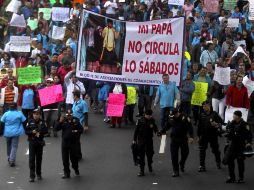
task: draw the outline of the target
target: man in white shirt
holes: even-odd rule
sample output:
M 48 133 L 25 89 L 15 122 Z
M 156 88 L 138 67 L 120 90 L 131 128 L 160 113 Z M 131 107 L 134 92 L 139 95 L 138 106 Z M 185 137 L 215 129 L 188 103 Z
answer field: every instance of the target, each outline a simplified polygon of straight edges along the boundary
M 105 2 L 104 7 L 105 9 L 106 7 L 106 15 L 107 17 L 116 18 L 116 10 L 118 7 L 116 2 L 115 1 L 115 0 L 114 1 L 113 3 L 112 0 L 109 0 Z
M 32 49 L 31 58 L 35 59 L 38 53 L 39 54 L 45 53 L 43 49 L 42 43 L 40 41 L 39 43 L 38 41 L 37 46 L 33 51 Z
M 81 97 L 79 98 L 83 99 L 83 94 L 84 96 L 86 91 L 82 82 L 80 82 L 76 76 L 75 70 L 71 71 L 66 75 L 64 80 L 66 88 L 66 108 L 68 109 L 72 109 L 72 106 L 74 102 L 73 93 L 74 90 L 79 90 L 81 93 Z

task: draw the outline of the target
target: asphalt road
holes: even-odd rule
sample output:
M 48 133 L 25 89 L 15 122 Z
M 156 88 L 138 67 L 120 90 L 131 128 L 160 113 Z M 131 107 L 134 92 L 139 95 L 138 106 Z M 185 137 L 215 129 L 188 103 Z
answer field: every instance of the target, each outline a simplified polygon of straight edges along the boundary
M 46 138 L 46 146 L 44 150 L 42 172 L 43 180 L 32 184 L 28 182 L 29 178 L 28 157 L 27 153 L 28 143 L 25 136 L 21 137 L 17 156 L 16 167 L 11 169 L 7 164 L 6 151 L 6 143 L 4 138 L 0 138 L 0 142 L 1 146 L 0 151 L 0 190 L 44 190 L 48 189 L 61 190 L 84 190 L 162 190 L 166 189 L 183 190 L 234 190 L 242 189 L 251 190 L 254 186 L 254 163 L 253 165 L 254 158 L 250 158 L 246 160 L 246 170 L 245 184 L 226 184 L 225 181 L 227 177 L 227 169 L 225 166 L 219 171 L 216 167 L 215 161 L 210 149 L 208 150 L 207 159 L 207 173 L 198 173 L 199 160 L 198 157 L 198 147 L 197 142 L 190 146 L 190 154 L 186 164 L 186 172 L 178 178 L 171 178 L 172 169 L 169 151 L 169 139 L 167 139 L 167 145 L 165 154 L 158 154 L 160 142 L 158 137 L 154 137 L 154 145 L 156 153 L 154 157 L 154 172 L 151 174 L 146 171 L 146 176 L 141 178 L 136 176 L 140 169 L 133 164 L 130 146 L 132 139 L 135 126 L 128 125 L 121 128 L 112 129 L 104 123 L 102 115 L 90 113 L 89 118 L 90 131 L 82 137 L 82 150 L 84 158 L 80 163 L 80 172 L 82 174 L 78 177 L 74 176 L 74 172 L 71 173 L 71 179 L 61 180 L 62 171 L 61 148 L 61 135 L 57 138 L 52 137 Z M 223 139 L 221 139 L 221 151 L 223 148 Z M 158 112 L 154 116 L 159 119 Z

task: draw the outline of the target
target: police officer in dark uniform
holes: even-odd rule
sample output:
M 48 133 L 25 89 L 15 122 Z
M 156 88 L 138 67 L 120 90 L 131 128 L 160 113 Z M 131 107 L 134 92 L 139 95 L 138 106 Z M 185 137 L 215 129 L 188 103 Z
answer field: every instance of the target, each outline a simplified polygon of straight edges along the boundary
M 78 118 L 74 117 L 73 116 L 72 110 L 67 110 L 66 115 L 66 117 L 61 116 L 59 120 L 59 122 L 56 128 L 57 131 L 62 130 L 62 158 L 64 170 L 64 174 L 62 177 L 63 179 L 70 178 L 69 157 L 72 164 L 72 168 L 74 169 L 76 175 L 79 175 L 78 161 L 79 155 L 79 142 L 80 136 L 83 132 L 83 128 L 80 123 Z
M 42 179 L 41 173 L 41 169 L 43 150 L 44 145 L 45 147 L 44 135 L 48 133 L 48 129 L 45 122 L 41 119 L 41 113 L 39 109 L 35 109 L 34 111 L 33 109 L 33 116 L 28 122 L 26 126 L 25 131 L 28 136 L 29 146 L 29 162 L 30 174 L 30 178 L 29 182 L 34 182 L 35 180 L 35 171 L 37 176 L 38 181 Z
M 198 172 L 202 172 L 206 171 L 205 163 L 206 151 L 207 147 L 208 149 L 208 143 L 209 143 L 213 153 L 215 156 L 216 163 L 218 169 L 221 169 L 221 160 L 219 148 L 218 137 L 222 134 L 222 130 L 221 125 L 223 124 L 223 120 L 221 118 L 218 114 L 218 113 L 212 110 L 212 107 L 209 101 L 206 101 L 202 103 L 203 111 L 200 115 L 198 123 L 198 129 L 197 133 L 199 142 L 200 156 L 200 166 Z
M 182 107 L 178 107 L 180 108 L 173 109 L 175 110 L 170 114 L 165 126 L 160 132 L 160 134 L 164 134 L 167 130 L 171 129 L 171 146 L 170 144 L 171 152 L 171 156 L 173 168 L 173 172 L 172 177 L 178 177 L 179 175 L 179 164 L 180 164 L 180 168 L 183 173 L 185 168 L 185 163 L 187 159 L 189 152 L 188 139 L 190 143 L 193 143 L 193 128 L 191 123 L 191 119 L 182 113 L 183 112 Z M 181 150 L 181 158 L 180 163 L 178 158 L 179 151 L 180 148 Z
M 240 111 L 235 111 L 233 117 L 233 121 L 228 124 L 226 130 L 226 135 L 228 143 L 228 146 L 225 152 L 225 156 L 229 157 L 228 158 L 227 161 L 229 173 L 229 177 L 226 182 L 227 183 L 232 183 L 236 182 L 235 173 L 234 171 L 235 167 L 235 160 L 237 160 L 238 166 L 239 178 L 237 182 L 239 183 L 243 183 L 244 181 L 244 171 L 245 167 L 244 162 L 245 158 L 244 154 L 243 154 L 246 147 L 250 147 L 251 146 L 252 138 L 252 134 L 248 125 L 242 118 L 242 112 Z
M 157 133 L 158 129 L 154 119 L 152 116 L 152 110 L 145 110 L 145 115 L 140 118 L 137 122 L 136 127 L 134 134 L 134 138 L 133 143 L 137 144 L 138 148 L 138 152 L 139 160 L 140 171 L 137 176 L 144 176 L 145 159 L 145 155 L 147 156 L 147 160 L 148 164 L 149 172 L 153 171 L 152 167 L 154 150 L 153 147 L 153 133 Z

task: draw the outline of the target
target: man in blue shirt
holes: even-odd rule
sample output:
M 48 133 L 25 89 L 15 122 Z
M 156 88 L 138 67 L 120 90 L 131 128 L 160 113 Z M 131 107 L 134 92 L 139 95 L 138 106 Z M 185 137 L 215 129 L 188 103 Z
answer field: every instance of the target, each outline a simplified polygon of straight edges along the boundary
M 161 111 L 160 115 L 161 119 L 161 128 L 165 128 L 164 127 L 166 120 L 168 114 L 169 116 L 169 111 L 174 109 L 174 101 L 177 99 L 180 104 L 180 97 L 178 88 L 176 86 L 175 82 L 170 82 L 169 79 L 169 75 L 167 74 L 163 74 L 162 78 L 163 80 L 163 84 L 160 85 L 157 92 L 154 104 L 154 108 L 156 106 L 159 101 L 160 101 L 160 107 Z

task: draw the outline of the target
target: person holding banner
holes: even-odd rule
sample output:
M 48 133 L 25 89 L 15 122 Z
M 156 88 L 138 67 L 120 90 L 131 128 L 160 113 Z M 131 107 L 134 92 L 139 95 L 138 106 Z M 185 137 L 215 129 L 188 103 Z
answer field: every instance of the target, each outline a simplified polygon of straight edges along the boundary
M 205 101 L 202 105 L 204 112 L 201 113 L 199 117 L 198 127 L 198 131 L 197 132 L 199 144 L 200 154 L 200 166 L 198 171 L 201 172 L 205 172 L 206 170 L 205 161 L 206 155 L 206 151 L 208 147 L 209 143 L 212 150 L 212 151 L 215 156 L 216 164 L 218 169 L 221 169 L 221 160 L 220 153 L 219 149 L 218 136 L 220 136 L 222 132 L 221 126 L 223 123 L 223 121 L 218 114 L 218 113 L 212 110 L 212 107 L 209 101 Z
M 228 124 L 226 130 L 227 128 L 227 132 L 226 135 L 228 143 L 228 147 L 226 149 L 224 160 L 223 159 L 224 163 L 228 165 L 229 177 L 226 181 L 226 183 L 244 183 L 244 174 L 245 166 L 244 161 L 245 159 L 244 152 L 247 147 L 251 147 L 252 139 L 252 135 L 250 131 L 250 129 L 248 125 L 242 118 L 242 112 L 240 111 L 235 111 L 233 117 L 233 121 Z M 235 172 L 235 160 L 237 160 L 238 166 L 239 177 L 238 181 L 236 181 Z
M 158 129 L 154 119 L 152 115 L 153 114 L 152 110 L 145 110 L 145 115 L 140 118 L 137 122 L 136 127 L 134 134 L 133 140 L 133 144 L 137 144 L 138 148 L 139 161 L 140 171 L 138 174 L 140 177 L 145 175 L 144 171 L 145 163 L 145 154 L 147 158 L 149 172 L 152 172 L 153 170 L 152 166 L 153 160 L 154 149 L 153 148 L 153 133 L 158 133 Z
M 172 113 L 169 116 L 165 126 L 159 133 L 163 134 L 168 130 L 171 128 L 171 143 L 170 147 L 171 151 L 171 157 L 173 168 L 173 172 L 172 177 L 179 177 L 179 165 L 182 172 L 186 171 L 185 170 L 185 163 L 187 159 L 189 152 L 188 141 L 193 144 L 193 129 L 190 118 L 184 114 L 183 115 L 184 107 L 182 106 L 179 107 L 174 109 Z M 179 149 L 181 149 L 181 158 L 180 163 L 178 157 L 179 153 Z
M 180 96 L 179 91 L 174 82 L 170 82 L 169 79 L 169 75 L 167 74 L 163 74 L 162 78 L 163 80 L 163 84 L 160 85 L 157 91 L 156 97 L 154 103 L 154 107 L 156 107 L 157 103 L 160 102 L 160 115 L 161 125 L 161 129 L 164 128 L 167 117 L 168 116 L 170 111 L 173 110 L 174 106 L 174 101 L 177 100 L 180 102 Z

